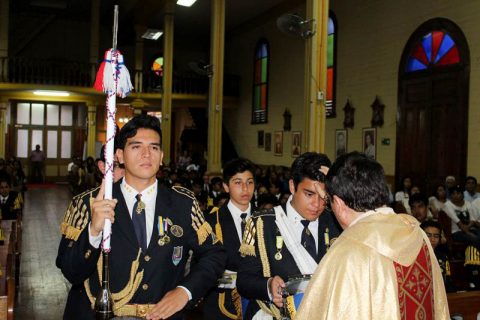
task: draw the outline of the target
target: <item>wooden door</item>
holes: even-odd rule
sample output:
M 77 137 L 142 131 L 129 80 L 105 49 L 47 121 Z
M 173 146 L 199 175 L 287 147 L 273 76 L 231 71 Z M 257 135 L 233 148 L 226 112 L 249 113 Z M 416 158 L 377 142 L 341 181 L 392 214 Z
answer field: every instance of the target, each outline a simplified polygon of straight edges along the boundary
M 468 111 L 465 91 L 462 86 L 462 73 L 457 70 L 450 70 L 443 72 L 426 74 L 422 76 L 403 80 L 401 86 L 397 130 L 396 179 L 398 183 L 404 176 L 410 176 L 425 194 L 430 194 L 435 184 L 439 183 L 448 175 L 453 175 L 457 177 L 464 177 L 466 173 L 467 132 L 468 126 Z
M 442 18 L 434 18 L 420 25 L 407 42 L 400 61 L 399 72 L 396 159 L 396 175 L 397 189 L 403 177 L 410 176 L 421 189 L 424 194 L 431 194 L 435 185 L 444 182 L 446 175 L 452 175 L 461 180 L 466 176 L 468 123 L 468 105 L 470 58 L 467 41 L 461 29 L 452 21 Z

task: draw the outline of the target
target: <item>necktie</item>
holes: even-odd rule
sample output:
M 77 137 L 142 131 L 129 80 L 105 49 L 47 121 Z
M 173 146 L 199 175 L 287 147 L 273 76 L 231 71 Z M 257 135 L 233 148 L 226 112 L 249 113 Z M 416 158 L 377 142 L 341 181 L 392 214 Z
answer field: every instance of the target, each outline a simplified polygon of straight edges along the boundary
M 310 221 L 306 220 L 301 220 L 302 225 L 303 224 L 304 228 L 302 232 L 301 239 L 301 243 L 316 262 L 317 261 L 317 257 L 315 241 L 313 236 L 308 228 Z
M 132 220 L 139 246 L 143 250 L 141 251 L 145 253 L 147 249 L 146 228 L 145 205 L 141 200 L 141 194 L 136 194 L 136 201 L 133 207 Z
M 240 215 L 241 219 L 241 229 L 242 237 L 243 239 L 244 229 L 245 231 L 246 221 L 247 213 L 243 213 Z

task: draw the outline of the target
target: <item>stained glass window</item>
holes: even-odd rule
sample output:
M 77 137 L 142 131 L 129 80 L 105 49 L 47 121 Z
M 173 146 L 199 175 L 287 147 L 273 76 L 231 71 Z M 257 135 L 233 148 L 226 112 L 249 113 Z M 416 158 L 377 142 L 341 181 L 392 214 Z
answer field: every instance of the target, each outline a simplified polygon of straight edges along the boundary
M 268 109 L 268 74 L 269 52 L 269 46 L 266 39 L 261 39 L 257 44 L 255 51 L 254 62 L 254 77 L 253 84 L 252 120 L 252 124 L 267 123 Z
M 328 43 L 327 48 L 327 83 L 326 106 L 326 117 L 333 117 L 336 115 L 335 104 L 335 72 L 336 50 L 335 42 L 336 28 L 336 21 L 332 15 L 330 14 L 328 22 L 327 39 Z
M 163 76 L 163 66 L 164 60 L 163 62 L 163 57 L 160 57 L 156 58 L 152 65 L 152 71 L 158 76 Z
M 407 72 L 412 72 L 427 69 L 431 67 L 442 66 L 456 64 L 460 62 L 460 55 L 457 46 L 450 35 L 442 31 L 437 30 L 429 33 L 424 36 L 415 44 L 411 53 L 407 60 L 406 69 Z

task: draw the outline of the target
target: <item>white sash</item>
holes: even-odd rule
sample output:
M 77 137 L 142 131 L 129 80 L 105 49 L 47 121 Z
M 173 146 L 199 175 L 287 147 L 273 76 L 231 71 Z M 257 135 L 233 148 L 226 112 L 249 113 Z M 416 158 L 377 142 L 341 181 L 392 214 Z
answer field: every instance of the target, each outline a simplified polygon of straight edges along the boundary
M 315 270 L 318 265 L 316 262 L 301 244 L 300 239 L 296 239 L 293 232 L 289 227 L 291 224 L 281 206 L 274 207 L 276 219 L 276 223 L 283 238 L 286 246 L 289 251 L 292 255 L 296 264 L 300 271 L 304 275 L 309 275 L 313 274 Z

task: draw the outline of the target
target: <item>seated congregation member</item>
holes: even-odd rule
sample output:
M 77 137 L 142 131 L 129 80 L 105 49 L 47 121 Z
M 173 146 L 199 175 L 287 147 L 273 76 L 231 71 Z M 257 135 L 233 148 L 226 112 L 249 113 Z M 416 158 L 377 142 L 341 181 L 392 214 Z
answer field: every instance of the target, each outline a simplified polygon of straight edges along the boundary
M 432 220 L 432 215 L 428 208 L 428 202 L 427 197 L 420 193 L 415 193 L 410 196 L 409 201 L 409 205 L 411 209 L 411 213 L 413 217 L 414 217 L 421 223 L 427 220 Z
M 440 246 L 442 235 L 442 228 L 439 222 L 430 220 L 422 222 L 420 226 L 424 231 L 429 239 L 431 245 L 434 251 L 440 267 L 445 286 L 447 292 L 454 292 L 455 288 L 452 282 L 450 266 L 447 254 Z
M 440 211 L 444 211 L 445 204 L 447 201 L 447 195 L 444 184 L 438 184 L 434 189 L 433 195 L 429 198 L 429 206 L 431 211 L 434 218 L 437 219 Z
M 386 206 L 389 200 L 388 190 L 382 166 L 377 162 L 358 152 L 353 152 L 338 158 L 328 172 L 326 182 L 332 209 L 338 221 L 344 230 L 320 263 L 308 285 L 296 319 L 314 320 L 325 319 L 387 319 L 391 320 L 410 319 L 450 319 L 445 290 L 440 269 L 429 240 L 414 218 L 405 214 L 395 214 L 392 209 Z
M 464 190 L 459 184 L 451 189 L 451 197 L 445 205 L 444 210 L 445 212 L 452 221 L 451 230 L 453 240 L 466 243 L 467 245 L 471 245 L 480 250 L 480 216 L 476 207 L 469 202 L 464 200 Z
M 465 180 L 465 186 L 464 197 L 465 201 L 473 202 L 475 200 L 480 198 L 480 194 L 477 190 L 477 180 L 476 178 L 472 176 L 468 176 Z
M 398 204 L 403 206 L 402 209 L 405 208 L 406 212 L 407 213 L 411 213 L 409 205 L 409 198 L 411 194 L 412 183 L 412 179 L 409 177 L 404 177 L 401 182 L 400 191 L 395 192 L 395 200 Z
M 220 207 L 216 207 L 205 217 L 214 230 L 217 238 L 223 245 L 227 252 L 227 262 L 226 269 L 222 278 L 220 279 L 217 287 L 210 291 L 204 301 L 204 319 L 208 320 L 221 319 L 242 319 L 241 306 L 241 299 L 236 287 L 236 281 L 240 257 L 239 250 L 243 233 L 245 228 L 246 219 L 251 216 L 252 209 L 250 201 L 252 199 L 255 188 L 253 173 L 255 167 L 249 160 L 239 158 L 230 161 L 226 163 L 223 172 L 224 189 L 227 191 L 230 197 L 227 203 Z
M 292 163 L 291 176 L 289 187 L 292 194 L 285 206 L 277 206 L 273 209 L 258 211 L 253 214 L 247 225 L 240 251 L 242 255 L 237 281 L 237 287 L 242 298 L 250 299 L 243 319 L 278 319 L 283 304 L 281 292 L 289 278 L 293 276 L 312 274 L 333 241 L 339 234 L 340 228 L 332 214 L 327 208 L 328 199 L 325 190 L 324 182 L 325 176 L 320 170 L 322 166 L 327 167 L 331 164 L 327 156 L 319 153 L 308 152 L 301 155 Z
M 110 288 L 114 302 L 114 316 L 138 317 L 150 319 L 183 319 L 182 310 L 189 301 L 196 302 L 215 284 L 225 267 L 226 256 L 222 246 L 213 243 L 215 238 L 191 191 L 183 188 L 167 188 L 159 184 L 156 177 L 163 155 L 161 148 L 161 133 L 159 120 L 153 116 L 140 115 L 133 118 L 120 130 L 119 137 L 118 161 L 125 166 L 125 177 L 113 185 L 113 200 L 103 199 L 105 185 L 74 198 L 65 215 L 62 225 L 63 234 L 60 242 L 56 264 L 71 284 L 63 319 L 74 320 L 96 319 L 92 307 L 100 286 L 98 265 L 101 251 L 102 232 L 106 218 L 112 221 L 110 261 Z M 190 249 L 196 257 L 197 262 L 185 277 L 185 268 Z
M 9 179 L 0 179 L 0 211 L 2 220 L 15 220 L 21 217 L 21 213 L 23 204 L 23 198 L 20 192 L 11 190 L 11 185 Z

